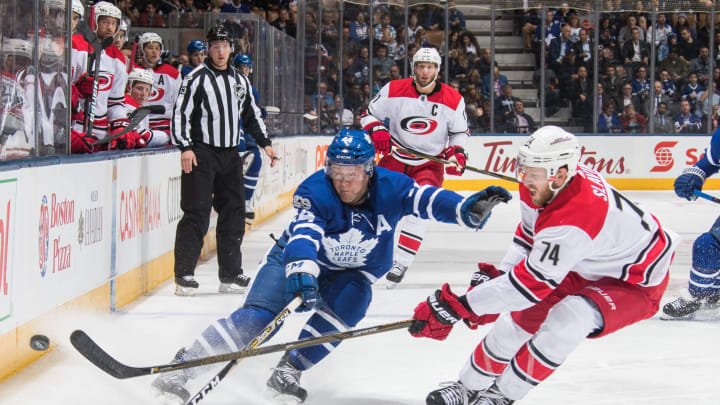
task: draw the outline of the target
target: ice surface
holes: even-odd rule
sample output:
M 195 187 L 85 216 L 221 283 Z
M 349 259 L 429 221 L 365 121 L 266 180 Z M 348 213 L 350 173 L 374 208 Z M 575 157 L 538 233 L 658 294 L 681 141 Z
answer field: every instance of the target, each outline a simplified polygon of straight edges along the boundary
M 151 376 L 118 381 L 91 365 L 70 346 L 68 336 L 73 329 L 82 328 L 121 361 L 131 365 L 144 366 L 168 362 L 179 347 L 188 344 L 210 321 L 223 317 L 242 304 L 243 297 L 217 294 L 217 262 L 211 259 L 198 267 L 199 293 L 196 297 L 174 297 L 174 285 L 168 281 L 116 314 L 74 313 L 56 321 L 46 333 L 59 346 L 51 353 L 0 385 L 0 403 L 21 405 L 148 404 L 159 403 L 150 390 Z M 657 316 L 598 340 L 586 340 L 549 379 L 535 389 L 520 404 L 551 405 L 559 404 L 706 405 L 720 403 L 720 315 L 711 322 L 658 320 Z M 346 341 L 321 364 L 303 374 L 301 382 L 309 390 L 308 405 L 379 405 L 424 404 L 424 397 L 441 382 L 457 379 L 458 372 L 489 326 L 472 331 L 459 324 L 445 342 L 411 338 L 405 331 L 395 331 Z M 446 280 L 458 291 L 464 289 L 477 261 L 498 262 L 511 240 L 519 216 L 516 192 L 512 203 L 496 208 L 485 230 L 475 233 L 450 225 L 432 224 L 416 261 L 396 290 L 386 290 L 381 280 L 374 290 L 374 300 L 361 327 L 409 318 L 415 305 Z M 683 236 L 671 272 L 671 282 L 663 303 L 686 291 L 692 242 L 700 233 L 705 232 L 720 213 L 720 206 L 703 200 L 691 203 L 677 198 L 671 191 L 626 192 L 633 199 L 643 202 L 666 226 Z M 274 354 L 245 360 L 201 403 L 206 404 L 272 404 L 264 384 L 281 354 Z M 255 265 L 271 245 L 270 232 L 279 235 L 292 214 L 287 210 L 248 233 L 243 246 L 245 267 L 251 276 L 256 273 Z M 295 340 L 307 315 L 292 315 L 272 343 Z M 207 376 L 195 381 L 197 386 L 205 383 Z

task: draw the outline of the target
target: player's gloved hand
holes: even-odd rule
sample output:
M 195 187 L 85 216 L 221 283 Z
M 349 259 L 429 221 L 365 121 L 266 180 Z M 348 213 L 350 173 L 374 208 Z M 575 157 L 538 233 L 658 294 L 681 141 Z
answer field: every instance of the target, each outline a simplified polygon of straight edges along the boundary
M 696 190 L 701 191 L 706 178 L 706 174 L 703 170 L 696 166 L 686 167 L 682 172 L 682 174 L 675 179 L 674 186 L 675 192 L 677 196 L 684 198 L 690 201 L 694 201 L 698 197 L 692 193 Z
M 492 208 L 500 202 L 506 203 L 513 197 L 505 188 L 497 186 L 490 186 L 483 190 L 477 192 L 466 198 L 460 208 L 461 221 L 468 227 L 478 230 L 482 228 L 489 218 Z
M 83 73 L 75 84 L 75 86 L 79 93 L 80 97 L 84 98 L 88 98 L 92 95 L 93 89 L 94 76 L 87 73 Z
M 444 340 L 449 334 L 454 324 L 462 319 L 468 318 L 472 315 L 472 311 L 468 309 L 450 289 L 449 284 L 445 283 L 441 290 L 436 290 L 434 294 L 429 296 L 427 300 L 417 305 L 414 311 L 413 321 L 409 328 L 410 334 L 415 337 L 427 337 L 439 340 Z
M 92 153 L 94 149 L 93 145 L 97 140 L 97 138 L 91 135 L 87 135 L 86 133 L 77 131 L 75 130 L 71 130 L 71 153 L 76 154 L 88 153 Z
M 443 158 L 453 164 L 449 165 L 445 165 L 445 170 L 446 174 L 459 176 L 463 174 L 466 167 L 467 157 L 464 148 L 458 146 L 454 146 L 450 145 L 443 152 Z
M 286 264 L 286 301 L 289 301 L 298 296 L 302 297 L 303 301 L 302 305 L 296 310 L 300 312 L 308 311 L 312 309 L 317 305 L 318 297 L 318 286 L 317 277 L 319 274 L 319 268 L 316 263 L 310 260 L 300 260 Z
M 470 291 L 477 286 L 503 274 L 493 265 L 488 263 L 478 262 L 478 271 L 474 272 L 471 278 L 470 285 L 467 290 L 466 293 Z M 475 330 L 478 326 L 493 322 L 499 317 L 499 314 L 487 314 L 478 316 L 471 312 L 471 316 L 462 320 L 471 329 Z
M 109 150 L 120 149 L 126 150 L 129 149 L 134 149 L 140 136 L 136 131 L 129 131 L 118 138 L 111 141 L 109 145 Z M 111 123 L 110 137 L 115 136 L 120 132 L 126 129 L 129 125 L 129 121 L 124 119 L 119 119 Z
M 367 130 L 370 134 L 372 140 L 377 153 L 384 155 L 389 155 L 391 151 L 391 138 L 390 134 L 385 126 L 381 125 L 377 125 Z

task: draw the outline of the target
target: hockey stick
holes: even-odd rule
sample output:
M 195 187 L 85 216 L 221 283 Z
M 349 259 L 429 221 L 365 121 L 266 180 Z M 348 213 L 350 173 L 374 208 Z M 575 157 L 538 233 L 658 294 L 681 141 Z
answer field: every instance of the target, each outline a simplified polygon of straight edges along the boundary
M 122 136 L 131 131 L 135 130 L 143 119 L 150 114 L 165 114 L 165 107 L 161 105 L 152 105 L 150 106 L 144 106 L 136 109 L 128 115 L 129 121 L 128 126 L 121 131 L 111 136 L 106 137 L 93 143 L 93 145 L 99 145 L 108 143 Z
M 318 119 L 318 116 L 307 113 L 293 112 L 282 112 L 283 115 L 301 115 L 306 119 L 310 120 L 314 120 Z M 281 112 L 279 108 L 274 106 L 265 106 L 264 111 L 269 115 L 277 115 L 281 114 Z
M 453 165 L 454 163 L 437 157 L 432 155 L 427 154 L 411 149 L 407 148 L 397 147 L 396 150 L 402 153 L 424 158 L 428 160 L 444 164 L 445 165 Z M 494 177 L 508 181 L 517 183 L 518 181 L 516 178 L 485 170 L 466 165 L 465 169 L 468 170 L 479 173 Z
M 693 194 L 698 197 L 700 197 L 713 202 L 716 203 L 720 204 L 720 198 L 718 198 L 703 192 L 699 190 L 693 190 Z
M 93 50 L 92 57 L 88 59 L 88 64 L 87 68 L 88 72 L 92 74 L 93 78 L 91 98 L 85 100 L 85 120 L 83 129 L 86 134 L 93 135 L 87 131 L 92 131 L 94 121 L 95 109 L 95 105 L 97 101 L 97 97 L 99 78 L 100 62 L 102 51 L 112 45 L 113 41 L 113 37 L 107 37 L 101 41 L 85 22 L 81 20 L 76 27 L 77 32 L 81 34 L 86 41 L 92 46 Z

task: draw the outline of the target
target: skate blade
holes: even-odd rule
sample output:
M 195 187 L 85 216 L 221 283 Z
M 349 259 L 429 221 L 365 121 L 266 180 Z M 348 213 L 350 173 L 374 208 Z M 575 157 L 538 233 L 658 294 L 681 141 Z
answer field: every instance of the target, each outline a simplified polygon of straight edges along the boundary
M 298 405 L 304 402 L 291 395 L 277 393 L 273 391 L 273 400 L 275 404 L 280 405 Z
M 227 294 L 243 294 L 247 291 L 247 287 L 243 287 L 241 288 L 224 285 L 224 283 L 221 283 L 218 289 L 219 294 L 220 293 Z
M 398 283 L 393 282 L 389 281 L 387 281 L 385 285 L 386 289 L 391 290 L 396 288 L 398 284 Z
M 188 287 L 184 287 L 176 285 L 175 294 L 175 295 L 180 296 L 193 296 L 197 293 L 197 288 Z
M 694 320 L 696 316 L 696 313 L 692 313 L 684 316 L 676 317 L 667 314 L 663 312 L 662 311 L 659 318 L 662 320 L 669 321 L 683 321 Z

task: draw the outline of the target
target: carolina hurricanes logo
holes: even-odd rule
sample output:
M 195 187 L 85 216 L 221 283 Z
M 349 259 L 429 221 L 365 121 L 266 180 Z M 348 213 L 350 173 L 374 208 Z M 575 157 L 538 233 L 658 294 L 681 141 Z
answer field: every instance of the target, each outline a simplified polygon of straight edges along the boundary
M 164 96 L 164 89 L 160 88 L 154 88 L 153 91 L 149 97 L 147 101 L 147 102 L 151 102 L 161 100 Z
M 654 153 L 657 165 L 650 170 L 652 172 L 666 172 L 673 168 L 674 162 L 672 151 L 672 148 L 679 142 L 670 141 L 665 142 L 660 142 L 656 145 L 654 149 Z
M 423 117 L 417 116 L 414 116 L 405 118 L 401 122 L 401 128 L 405 131 L 409 132 L 416 135 L 423 135 L 428 134 L 432 132 L 437 128 L 438 124 L 435 120 Z
M 98 91 L 103 91 L 110 90 L 112 86 L 113 82 L 114 75 L 110 73 L 104 72 L 100 72 L 98 76 Z

